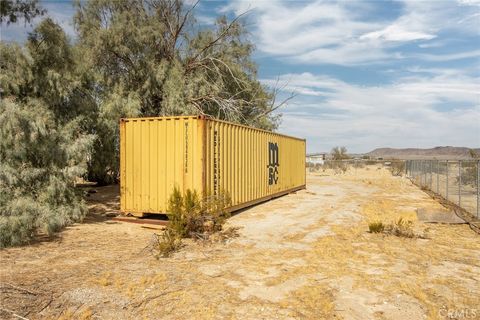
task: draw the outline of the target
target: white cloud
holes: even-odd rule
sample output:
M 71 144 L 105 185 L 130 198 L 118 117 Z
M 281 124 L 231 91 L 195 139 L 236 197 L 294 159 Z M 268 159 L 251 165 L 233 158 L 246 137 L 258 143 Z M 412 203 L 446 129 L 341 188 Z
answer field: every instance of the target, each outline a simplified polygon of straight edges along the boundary
M 445 30 L 453 30 L 468 34 L 478 34 L 478 24 L 475 26 L 475 19 L 465 19 L 472 14 L 478 13 L 473 7 L 445 1 L 401 1 L 403 8 L 399 17 L 388 20 L 372 16 L 372 8 L 381 4 L 377 2 L 361 3 L 350 1 L 328 2 L 319 0 L 303 6 L 297 5 L 293 2 L 271 1 L 260 1 L 252 2 L 237 0 L 223 7 L 220 11 L 239 14 L 249 10 L 253 12 L 249 18 L 254 26 L 253 32 L 257 48 L 264 53 L 291 61 L 306 64 L 324 64 L 353 65 L 370 63 L 387 62 L 387 60 L 403 58 L 404 54 L 396 51 L 399 46 L 410 41 L 423 41 L 420 45 L 426 48 L 430 40 L 435 39 Z
M 467 5 L 475 5 L 480 6 L 480 0 L 458 0 L 459 5 L 460 4 Z
M 195 17 L 196 21 L 203 25 L 214 25 L 216 20 L 215 17 L 201 14 L 196 14 Z
M 436 37 L 436 35 L 426 33 L 417 31 L 412 31 L 407 29 L 400 25 L 396 24 L 393 24 L 379 31 L 371 32 L 361 36 L 360 39 L 377 39 L 389 41 L 401 41 L 424 40 L 430 40 Z
M 369 59 L 378 59 L 385 56 L 380 49 L 375 50 L 376 44 L 366 44 L 373 41 L 359 41 L 359 36 L 380 27 L 380 24 L 373 22 L 366 22 L 356 19 L 354 14 L 349 11 L 344 4 L 338 3 L 317 1 L 304 6 L 295 6 L 290 3 L 286 3 L 271 1 L 260 1 L 250 4 L 244 1 L 238 1 L 224 7 L 222 11 L 233 11 L 237 14 L 244 12 L 250 8 L 253 12 L 251 17 L 257 30 L 253 33 L 257 36 L 255 40 L 257 46 L 262 52 L 276 56 L 282 56 L 294 61 L 309 63 L 332 63 L 341 64 L 360 63 Z M 371 54 L 367 57 L 362 54 L 368 45 Z
M 417 46 L 420 48 L 426 49 L 433 48 L 438 48 L 446 46 L 448 43 L 448 41 L 444 40 L 439 40 L 437 41 L 430 41 L 422 43 L 421 43 Z
M 297 74 L 287 74 L 280 77 L 280 82 L 285 81 L 289 82 L 283 90 L 296 92 L 300 95 L 284 111 L 283 121 L 280 131 L 307 138 L 309 151 L 325 151 L 336 145 L 345 145 L 355 152 L 368 151 L 376 147 L 386 146 L 397 147 L 430 147 L 438 145 L 454 145 L 476 147 L 480 146 L 480 126 L 478 122 L 480 118 L 480 78 L 447 69 L 420 69 L 409 76 L 401 78 L 393 84 L 378 86 L 369 86 L 353 85 L 331 77 L 309 73 Z M 274 85 L 276 81 L 269 79 L 261 80 L 268 85 Z M 430 71 L 419 75 L 418 71 Z
M 421 59 L 430 61 L 439 62 L 457 60 L 471 58 L 480 58 L 480 50 L 471 50 L 473 51 L 462 52 L 450 54 L 419 54 L 413 55 L 413 57 Z

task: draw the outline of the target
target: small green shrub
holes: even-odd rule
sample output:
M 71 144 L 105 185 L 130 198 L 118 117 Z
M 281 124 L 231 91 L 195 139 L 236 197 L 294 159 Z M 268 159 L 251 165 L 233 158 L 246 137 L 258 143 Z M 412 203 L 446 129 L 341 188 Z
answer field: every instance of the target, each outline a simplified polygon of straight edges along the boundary
M 379 233 L 384 232 L 385 228 L 385 226 L 382 222 L 376 221 L 378 222 L 373 222 L 369 223 L 369 232 L 372 233 Z
M 183 194 L 176 187 L 169 198 L 168 211 L 169 224 L 162 238 L 157 236 L 156 249 L 159 253 L 156 256 L 163 257 L 169 256 L 174 251 L 179 248 L 182 238 L 208 239 L 211 234 L 221 231 L 226 220 L 230 215 L 226 209 L 230 206 L 231 202 L 230 197 L 223 193 L 221 195 L 207 196 L 201 199 L 195 191 L 188 190 Z
M 182 238 L 195 236 L 197 234 L 213 233 L 221 230 L 226 219 L 230 216 L 229 212 L 225 210 L 231 203 L 230 198 L 224 195 L 207 196 L 200 200 L 196 191 L 187 190 L 183 195 L 176 187 L 169 198 L 168 215 L 170 223 L 170 228 L 174 230 L 176 234 Z

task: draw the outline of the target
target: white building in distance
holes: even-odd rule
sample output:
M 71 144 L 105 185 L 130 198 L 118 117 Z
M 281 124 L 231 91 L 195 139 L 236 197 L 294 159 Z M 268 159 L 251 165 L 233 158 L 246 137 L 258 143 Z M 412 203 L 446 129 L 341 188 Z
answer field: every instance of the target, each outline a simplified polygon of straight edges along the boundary
M 307 154 L 306 158 L 306 162 L 314 165 L 318 164 L 323 165 L 327 157 L 327 153 L 315 153 L 313 154 Z

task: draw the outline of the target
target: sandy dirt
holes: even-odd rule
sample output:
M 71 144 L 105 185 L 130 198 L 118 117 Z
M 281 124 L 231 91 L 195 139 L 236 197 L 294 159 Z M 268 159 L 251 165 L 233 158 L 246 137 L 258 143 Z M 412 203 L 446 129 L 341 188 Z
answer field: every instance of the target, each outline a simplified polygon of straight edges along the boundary
M 466 225 L 424 224 L 416 221 L 416 208 L 441 209 L 440 205 L 404 178 L 392 177 L 386 170 L 373 167 L 352 169 L 345 174 L 336 175 L 332 172 L 308 173 L 308 189 L 245 210 L 229 219 L 228 226 L 240 227 L 238 237 L 223 242 L 206 244 L 188 240 L 183 248 L 171 258 L 157 260 L 144 250 L 156 230 L 146 229 L 136 224 L 113 221 L 104 215 L 118 211 L 118 196 L 114 187 L 101 188 L 89 197 L 92 213 L 85 223 L 70 226 L 55 239 L 0 251 L 0 283 L 1 305 L 0 318 L 16 318 L 12 313 L 30 319 L 349 319 L 449 319 L 453 315 L 480 319 L 480 237 Z M 413 220 L 415 231 L 426 238 L 408 238 L 368 233 L 368 223 L 372 221 L 394 222 L 400 217 Z

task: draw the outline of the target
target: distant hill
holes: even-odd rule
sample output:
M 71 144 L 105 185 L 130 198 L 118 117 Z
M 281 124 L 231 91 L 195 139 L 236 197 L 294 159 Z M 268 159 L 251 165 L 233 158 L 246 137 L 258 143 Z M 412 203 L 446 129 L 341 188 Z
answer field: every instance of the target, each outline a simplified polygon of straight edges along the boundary
M 470 155 L 470 148 L 462 147 L 457 147 L 446 146 L 442 147 L 437 147 L 428 149 L 410 148 L 401 149 L 389 148 L 378 148 L 365 154 L 373 158 L 378 158 L 380 157 L 386 159 L 390 158 L 405 159 L 440 159 L 444 160 L 465 159 L 472 159 Z M 480 148 L 475 148 L 474 151 L 480 156 Z

